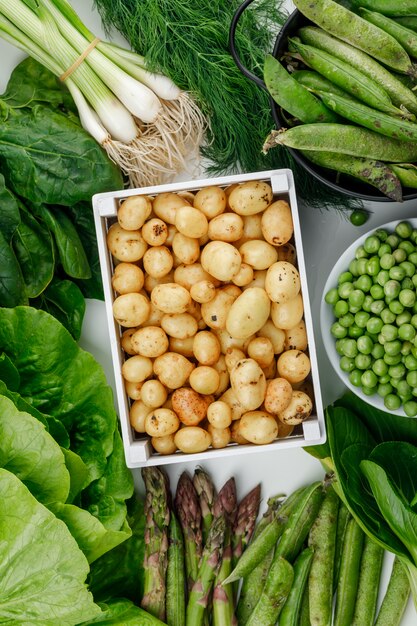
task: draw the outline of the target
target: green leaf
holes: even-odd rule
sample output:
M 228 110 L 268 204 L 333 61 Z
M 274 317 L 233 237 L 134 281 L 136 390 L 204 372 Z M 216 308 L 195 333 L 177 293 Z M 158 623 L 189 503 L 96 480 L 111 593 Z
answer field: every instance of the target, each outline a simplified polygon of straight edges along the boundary
M 26 293 L 26 289 L 21 269 L 12 248 L 6 240 L 2 232 L 0 230 L 0 307 L 12 307 L 27 303 L 28 299 Z
M 65 459 L 65 464 L 70 476 L 70 487 L 66 502 L 72 504 L 74 500 L 87 485 L 88 483 L 88 470 L 85 464 L 82 460 L 81 457 L 69 449 L 61 448 L 63 454 Z
M 67 280 L 54 279 L 44 292 L 41 299 L 40 308 L 51 314 L 62 323 L 76 340 L 80 339 L 86 306 L 84 298 L 80 290 L 74 282 Z
M 31 108 L 11 109 L 7 118 L 0 126 L 0 168 L 10 188 L 18 195 L 37 203 L 71 205 L 80 201 L 89 201 L 94 194 L 112 189 L 119 189 L 123 187 L 123 181 L 119 170 L 109 159 L 104 151 L 86 131 L 69 117 L 42 105 L 37 105 Z
M 19 372 L 10 359 L 4 352 L 0 357 L 0 381 L 4 381 L 5 384 L 10 390 L 15 391 L 19 388 L 20 383 L 20 379 Z
M 42 424 L 28 413 L 18 411 L 12 401 L 0 395 L 0 467 L 14 473 L 26 486 L 39 501 L 47 506 L 56 500 L 65 502 L 68 496 L 70 484 L 70 478 L 61 449 Z
M 369 459 L 383 468 L 392 484 L 393 484 L 405 503 L 411 505 L 417 493 L 417 448 L 414 446 L 405 442 L 397 441 L 392 442 L 386 442 L 376 446 L 369 457 Z
M 93 624 L 97 626 L 101 625 L 106 626 L 166 626 L 165 623 L 156 618 L 131 602 L 122 598 L 110 600 L 104 603 L 98 603 L 103 612 L 101 616 L 93 620 L 79 625 L 80 626 L 88 626 Z
M 84 583 L 89 570 L 88 563 L 65 525 L 55 518 L 53 514 L 36 500 L 16 476 L 4 469 L 0 469 L 0 585 L 0 623 L 25 626 L 39 624 L 39 626 L 73 626 L 83 621 L 93 619 L 101 613 Z
M 361 461 L 361 469 L 369 482 L 376 501 L 382 514 L 393 532 L 400 539 L 410 552 L 415 565 L 417 565 L 417 514 L 408 506 L 404 503 L 392 484 L 383 468 L 372 461 Z
M 26 286 L 26 291 L 29 298 L 34 298 L 40 295 L 46 288 L 53 278 L 55 266 L 53 242 L 49 230 L 42 225 L 26 210 L 21 210 L 21 222 L 14 233 L 13 240 L 13 248 L 20 266 Z
M 47 207 L 43 205 L 33 206 L 34 212 L 53 233 L 59 254 L 60 261 L 65 272 L 70 276 L 74 278 L 81 278 L 85 279 L 91 277 L 91 272 L 86 254 L 76 229 L 71 221 L 59 207 Z
M 93 356 L 80 348 L 68 332 L 56 319 L 44 312 L 28 307 L 18 307 L 11 309 L 0 309 L 0 351 L 6 352 L 18 370 L 21 378 L 19 392 L 25 400 L 39 410 L 60 420 L 70 435 L 71 449 L 81 456 L 88 469 L 90 481 L 100 478 L 106 470 L 107 460 L 113 449 L 114 432 L 116 428 L 117 419 L 114 407 L 112 390 L 107 383 L 103 369 L 95 360 Z
M 3 234 L 6 241 L 9 243 L 14 233 L 20 222 L 20 216 L 18 204 L 16 199 L 10 191 L 6 187 L 4 178 L 0 173 L 0 230 Z

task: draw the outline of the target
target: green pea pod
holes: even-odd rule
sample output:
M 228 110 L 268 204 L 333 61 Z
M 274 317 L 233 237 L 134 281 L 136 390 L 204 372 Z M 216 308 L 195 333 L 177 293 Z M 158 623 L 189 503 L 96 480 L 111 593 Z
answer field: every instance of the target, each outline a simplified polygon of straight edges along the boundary
M 360 567 L 360 573 L 354 614 L 352 626 L 373 626 L 375 618 L 381 573 L 384 551 L 377 543 L 367 536 L 365 536 L 362 557 Z
M 318 91 L 317 93 L 323 101 L 327 107 L 334 111 L 346 119 L 386 136 L 404 141 L 417 142 L 417 124 L 406 120 L 398 119 L 359 102 L 354 102 L 338 95 Z
M 376 11 L 385 15 L 398 16 L 417 16 L 417 0 L 400 0 L 402 1 L 394 0 L 353 0 L 353 4 L 357 6 L 364 7 L 371 10 Z
M 247 626 L 270 626 L 275 624 L 285 603 L 292 586 L 294 575 L 292 566 L 282 557 L 272 563 L 264 588 L 257 604 L 247 623 Z
M 403 47 L 413 59 L 417 57 L 417 34 L 405 26 L 399 24 L 390 18 L 374 11 L 370 11 L 364 8 L 360 8 L 359 12 L 362 17 L 391 35 L 396 38 Z
M 351 516 L 349 511 L 345 505 L 342 502 L 339 507 L 337 524 L 336 539 L 335 555 L 334 570 L 334 582 L 333 587 L 334 592 L 338 584 L 341 560 L 342 553 L 342 549 L 346 532 L 348 522 Z
M 352 626 L 352 622 L 355 606 L 355 599 L 357 593 L 361 558 L 363 546 L 364 533 L 355 520 L 352 518 L 349 522 L 345 538 L 343 549 L 339 582 L 337 590 L 335 611 L 334 626 Z
M 308 0 L 295 0 L 294 4 L 300 10 L 302 14 L 313 22 L 340 39 L 349 43 L 370 55 L 389 67 L 399 72 L 415 76 L 415 69 L 408 55 L 404 49 L 393 37 L 346 8 L 331 0 L 316 0 L 312 2 Z
M 315 96 L 304 87 L 298 83 L 276 59 L 271 55 L 267 55 L 264 64 L 264 81 L 269 92 L 274 101 L 286 111 L 301 121 L 305 123 L 326 122 L 337 121 L 337 116 L 326 108 L 319 98 Z
M 390 168 L 399 179 L 403 187 L 417 188 L 417 167 L 412 164 L 391 164 Z
M 399 179 L 393 171 L 391 167 L 380 161 L 359 157 L 329 152 L 313 152 L 303 151 L 303 154 L 316 165 L 348 175 L 360 180 L 376 188 L 392 200 L 398 202 L 402 202 L 402 187 Z
M 323 91 L 343 96 L 349 98 L 350 96 L 348 93 L 317 72 L 309 70 L 298 70 L 292 73 L 294 79 L 309 90 L 318 91 Z
M 391 574 L 387 589 L 379 611 L 375 626 L 399 626 L 410 595 L 410 585 L 405 568 L 396 556 L 393 563 Z
M 280 626 L 292 626 L 298 623 L 305 591 L 307 587 L 307 583 L 314 552 L 312 548 L 305 548 L 294 563 L 294 581 L 287 599 L 281 613 L 279 621 Z
M 342 60 L 359 70 L 369 78 L 381 86 L 388 94 L 395 105 L 401 108 L 405 108 L 412 113 L 417 114 L 417 97 L 415 93 L 400 80 L 400 79 L 370 56 L 357 48 L 333 36 L 322 29 L 314 26 L 306 26 L 299 29 L 297 33 L 303 42 L 325 51 Z M 323 87 L 323 91 L 329 90 Z M 411 115 L 410 119 L 414 119 Z
M 330 81 L 338 86 L 356 98 L 364 102 L 368 105 L 378 110 L 382 111 L 391 115 L 402 116 L 402 111 L 393 105 L 386 91 L 371 79 L 356 68 L 323 50 L 301 43 L 291 39 L 293 46 L 300 55 L 306 64 L 321 74 Z
M 417 31 L 417 16 L 410 16 L 408 17 L 394 17 L 393 19 L 398 23 L 414 31 Z

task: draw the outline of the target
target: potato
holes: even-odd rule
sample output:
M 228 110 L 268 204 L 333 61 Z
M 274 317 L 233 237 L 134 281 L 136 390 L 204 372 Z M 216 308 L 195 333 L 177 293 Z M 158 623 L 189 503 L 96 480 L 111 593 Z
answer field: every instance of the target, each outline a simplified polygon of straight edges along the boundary
M 169 341 L 169 352 L 176 352 L 186 357 L 194 357 L 193 348 L 194 337 L 189 337 L 185 339 L 178 339 L 170 336 Z
M 187 265 L 195 263 L 199 259 L 200 253 L 200 246 L 198 240 L 188 237 L 183 234 L 179 232 L 173 237 L 172 248 L 173 252 L 180 261 L 179 265 L 182 264 L 187 264 Z
M 195 208 L 199 209 L 208 219 L 211 219 L 222 213 L 226 208 L 226 193 L 219 186 L 211 186 L 200 189 L 195 196 L 193 204 Z
M 265 182 L 259 181 L 248 181 L 235 188 L 229 195 L 228 202 L 231 209 L 236 213 L 240 215 L 251 215 L 259 213 L 265 210 L 272 201 L 273 195 L 270 185 Z
M 279 200 L 273 203 L 262 213 L 262 231 L 264 239 L 269 243 L 275 246 L 280 246 L 287 243 L 291 239 L 294 230 L 291 210 L 289 204 L 283 200 Z
M 193 336 L 197 333 L 198 327 L 196 319 L 189 313 L 180 313 L 178 314 L 165 314 L 161 321 L 161 327 L 170 337 L 174 337 L 178 339 L 185 339 Z
M 266 389 L 266 381 L 264 373 L 258 364 L 254 359 L 246 358 L 237 362 L 230 373 L 231 386 L 240 404 L 246 411 L 250 411 L 259 407 L 264 401 Z
M 201 265 L 209 274 L 222 281 L 227 282 L 233 279 L 240 269 L 242 259 L 237 249 L 229 243 L 221 241 L 210 241 L 203 249 L 201 253 Z
M 193 300 L 201 304 L 209 302 L 214 299 L 216 293 L 216 289 L 214 283 L 209 280 L 201 280 L 191 286 L 190 293 Z
M 192 389 L 183 386 L 182 388 L 176 389 L 172 395 L 172 403 L 173 409 L 182 423 L 187 426 L 196 426 L 206 417 L 209 400 Z
M 242 415 L 239 426 L 239 433 L 248 441 L 255 444 L 262 445 L 272 443 L 276 438 L 278 434 L 278 426 L 274 417 L 265 411 L 249 411 Z
M 240 339 L 232 337 L 225 329 L 216 329 L 212 332 L 214 332 L 219 340 L 221 348 L 221 353 L 226 354 L 227 350 L 231 348 L 236 348 L 244 351 L 247 344 L 248 340 L 247 338 Z
M 219 282 L 212 278 L 209 273 L 205 271 L 200 263 L 196 263 L 188 265 L 183 264 L 177 267 L 174 273 L 174 282 L 182 286 L 189 291 L 194 284 L 204 280 L 212 282 L 218 287 Z
M 153 210 L 156 216 L 165 222 L 169 224 L 175 225 L 176 212 L 179 208 L 187 205 L 190 206 L 185 198 L 171 192 L 163 192 L 165 193 L 158 194 L 153 201 Z
M 287 243 L 277 248 L 278 256 L 278 261 L 286 261 L 294 265 L 295 265 L 297 257 L 296 249 L 293 244 Z
M 152 437 L 160 437 L 169 435 L 174 433 L 179 429 L 180 422 L 174 411 L 166 408 L 159 408 L 152 411 L 146 416 L 145 423 L 145 427 L 146 433 Z
M 283 329 L 277 328 L 275 324 L 271 320 L 267 320 L 265 324 L 257 333 L 258 337 L 264 337 L 268 338 L 271 342 L 274 350 L 274 354 L 279 354 L 283 352 L 285 343 L 285 333 Z M 271 312 L 272 314 L 273 304 L 271 308 Z
M 285 378 L 276 378 L 267 382 L 264 404 L 266 411 L 274 415 L 286 409 L 291 400 L 293 391 L 290 383 Z
M 132 335 L 131 342 L 133 347 L 137 354 L 151 358 L 155 358 L 165 353 L 168 349 L 169 341 L 167 336 L 163 329 L 157 326 L 148 326 L 139 329 Z
M 214 394 L 218 389 L 220 382 L 220 375 L 215 368 L 207 366 L 198 366 L 190 373 L 189 382 L 192 388 L 198 393 L 206 395 Z
M 208 235 L 211 240 L 218 240 L 226 242 L 233 242 L 237 241 L 242 237 L 243 231 L 243 221 L 241 217 L 233 213 L 223 213 L 225 214 L 219 215 L 211 220 L 208 225 Z
M 271 306 L 271 318 L 275 326 L 283 330 L 288 330 L 298 325 L 302 318 L 304 313 L 303 302 L 301 294 L 299 292 L 295 297 L 288 301 L 280 304 L 273 302 Z
M 207 418 L 210 424 L 214 427 L 218 429 L 222 429 L 227 428 L 231 425 L 232 421 L 232 412 L 230 406 L 226 402 L 222 401 L 215 401 L 210 404 L 207 411 Z
M 265 270 L 277 261 L 278 257 L 277 250 L 270 244 L 265 241 L 258 239 L 251 240 L 244 243 L 238 248 L 243 262 L 251 266 L 255 270 Z
M 160 323 L 164 314 L 163 312 L 158 309 L 151 303 L 150 304 L 150 312 L 148 317 L 141 325 L 142 328 L 148 326 L 155 326 L 160 325 Z
M 136 327 L 131 327 L 133 328 L 129 328 L 123 332 L 121 338 L 120 342 L 122 348 L 127 354 L 132 355 L 136 354 L 136 350 L 133 348 L 131 339 L 133 334 L 135 333 L 137 329 Z
M 270 301 L 265 290 L 257 287 L 246 289 L 233 303 L 228 313 L 226 321 L 226 329 L 232 337 L 239 338 L 247 338 L 259 331 L 266 322 L 269 316 L 270 310 Z
M 253 281 L 254 277 L 254 273 L 253 268 L 249 265 L 245 263 L 241 263 L 241 266 L 239 271 L 234 277 L 232 281 L 235 285 L 239 286 L 244 286 L 248 285 Z
M 276 377 L 277 370 L 277 366 L 276 361 L 274 358 L 267 367 L 261 368 L 264 373 L 265 377 L 267 381 Z
M 116 266 L 112 277 L 112 284 L 113 288 L 117 293 L 122 294 L 133 292 L 140 292 L 144 284 L 144 275 L 142 270 L 136 264 L 122 262 Z
M 218 361 L 221 351 L 219 341 L 215 334 L 209 331 L 199 331 L 194 338 L 193 348 L 194 356 L 201 365 L 211 366 Z
M 285 350 L 295 349 L 303 351 L 307 349 L 308 343 L 305 324 L 304 320 L 301 320 L 297 325 L 290 329 L 286 330 Z
M 197 239 L 204 236 L 208 231 L 208 221 L 205 215 L 199 209 L 189 206 L 182 206 L 177 209 L 175 217 L 175 225 L 178 231 L 184 235 L 191 238 Z
M 145 223 L 142 228 L 142 235 L 144 240 L 151 246 L 162 246 L 166 241 L 168 237 L 168 228 L 165 222 L 158 218 L 152 218 Z
M 201 305 L 201 314 L 204 321 L 210 328 L 218 330 L 226 328 L 226 323 L 229 312 L 234 302 L 234 297 L 230 295 L 225 291 L 218 289 L 217 288 L 215 297 L 210 301 Z
M 141 355 L 135 355 L 125 361 L 122 366 L 122 372 L 123 378 L 129 382 L 138 383 L 142 382 L 152 375 L 153 368 L 151 359 Z
M 311 367 L 309 357 L 303 352 L 299 350 L 289 350 L 282 353 L 279 357 L 277 363 L 278 374 L 292 384 L 299 382 L 306 378 L 310 371 Z
M 195 196 L 195 195 L 193 192 L 186 190 L 178 192 L 177 191 L 177 195 L 184 199 L 191 204 L 193 204 Z
M 165 244 L 170 247 L 172 246 L 173 239 L 174 237 L 178 232 L 174 224 L 168 224 L 167 226 L 168 230 L 168 234 Z
M 221 354 L 218 360 L 212 367 L 219 373 L 220 381 L 219 385 L 215 393 L 216 396 L 219 396 L 225 392 L 229 385 L 230 379 L 229 373 L 226 366 L 224 356 Z
M 144 255 L 143 260 L 143 264 L 145 272 L 152 277 L 157 279 L 161 278 L 169 273 L 173 266 L 173 258 L 169 249 L 165 246 L 155 246 L 148 249 Z
M 167 399 L 167 390 L 158 380 L 152 379 L 144 382 L 141 389 L 141 399 L 143 403 L 153 409 L 163 406 Z
M 293 425 L 298 425 L 307 419 L 311 414 L 313 406 L 312 402 L 309 396 L 303 392 L 298 390 L 293 391 L 291 400 L 287 407 L 277 415 L 278 419 L 285 424 Z
M 285 438 L 291 435 L 294 429 L 294 425 L 285 424 L 279 420 L 277 420 L 278 428 L 278 438 Z
M 224 448 L 230 443 L 231 439 L 231 432 L 229 428 L 222 428 L 224 429 L 215 428 L 212 424 L 208 424 L 207 430 L 211 437 L 211 444 L 214 449 L 219 449 Z
M 151 437 L 151 443 L 155 451 L 160 454 L 165 455 L 173 454 L 177 451 L 177 447 L 175 443 L 174 434 L 170 434 L 172 435 L 168 435 L 161 437 Z
M 125 390 L 128 397 L 133 400 L 140 400 L 141 398 L 141 390 L 143 383 L 141 382 L 137 383 L 133 382 L 130 382 L 125 380 L 124 383 Z
M 243 290 L 254 287 L 265 288 L 266 270 L 255 270 L 253 273 L 253 278 L 251 282 L 247 285 L 243 286 Z
M 142 433 L 146 433 L 145 421 L 146 423 L 146 418 L 152 411 L 152 409 L 144 404 L 141 400 L 137 400 L 130 406 L 129 417 L 130 423 L 136 432 Z
M 135 262 L 141 259 L 144 255 L 148 247 L 141 234 L 138 230 L 130 231 L 122 229 L 118 223 L 114 223 L 109 229 L 107 235 L 107 245 L 113 257 L 118 260 L 124 262 Z
M 166 353 L 156 358 L 153 365 L 153 371 L 163 385 L 169 389 L 176 389 L 183 386 L 188 379 L 191 372 L 194 368 L 194 365 L 185 357 L 183 355 L 171 352 L 166 352 Z
M 229 348 L 226 350 L 225 357 L 226 365 L 229 371 L 230 372 L 236 364 L 237 362 L 246 358 L 246 354 L 238 348 Z
M 300 291 L 300 279 L 298 271 L 292 264 L 285 261 L 278 261 L 268 268 L 265 281 L 265 289 L 269 297 L 273 302 L 280 303 L 287 302 L 295 297 Z
M 248 440 L 244 438 L 240 431 L 240 419 L 233 421 L 230 427 L 231 435 L 231 440 L 236 443 L 242 445 L 248 444 L 249 442 Z
M 219 400 L 228 404 L 231 410 L 232 420 L 239 420 L 245 411 L 244 407 L 240 403 L 234 390 L 230 387 L 220 396 Z
M 135 293 L 129 293 L 118 296 L 113 303 L 113 314 L 117 322 L 122 326 L 128 328 L 139 326 L 141 324 L 148 318 L 150 311 L 150 302 L 143 294 Z
M 178 430 L 174 437 L 174 442 L 178 449 L 185 453 L 199 453 L 208 449 L 211 443 L 211 436 L 204 428 L 188 426 Z
M 155 287 L 161 284 L 166 284 L 174 282 L 174 272 L 172 269 L 169 273 L 162 277 L 156 278 L 149 275 L 145 275 L 145 279 L 144 286 L 147 293 L 150 294 Z
M 274 359 L 274 349 L 272 343 L 269 338 L 263 337 L 254 337 L 249 343 L 247 347 L 247 355 L 256 361 L 262 369 L 268 367 Z
M 167 314 L 184 313 L 186 312 L 187 308 L 191 303 L 191 297 L 189 292 L 183 287 L 175 283 L 168 283 L 164 284 L 158 285 L 151 291 L 151 302 L 161 311 Z
M 117 218 L 122 229 L 135 231 L 141 228 L 152 211 L 152 201 L 147 195 L 138 195 L 129 197 L 121 203 L 118 209 Z

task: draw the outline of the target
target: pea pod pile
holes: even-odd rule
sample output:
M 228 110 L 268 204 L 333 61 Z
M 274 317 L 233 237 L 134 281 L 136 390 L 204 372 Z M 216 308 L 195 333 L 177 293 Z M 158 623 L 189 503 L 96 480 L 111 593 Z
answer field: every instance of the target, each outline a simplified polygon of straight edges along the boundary
M 265 83 L 273 99 L 284 111 L 283 115 L 289 128 L 272 132 L 265 142 L 264 153 L 276 145 L 283 145 L 299 151 L 315 165 L 357 179 L 374 187 L 394 201 L 402 201 L 404 190 L 417 189 L 417 94 L 412 90 L 417 80 L 417 34 L 407 20 L 417 19 L 417 2 L 397 3 L 392 0 L 355 0 L 352 11 L 332 0 L 322 0 L 312 3 L 308 0 L 295 0 L 295 5 L 306 19 L 305 24 L 288 38 L 288 50 L 279 61 L 269 54 L 265 59 L 264 72 Z M 284 66 L 287 61 L 290 72 Z

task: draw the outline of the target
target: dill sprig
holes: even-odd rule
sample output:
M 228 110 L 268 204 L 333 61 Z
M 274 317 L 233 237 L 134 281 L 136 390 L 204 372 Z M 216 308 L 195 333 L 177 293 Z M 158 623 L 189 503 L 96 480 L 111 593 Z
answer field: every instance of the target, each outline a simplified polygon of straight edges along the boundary
M 134 50 L 145 56 L 149 68 L 169 76 L 181 89 L 191 92 L 210 123 L 206 142 L 202 149 L 202 155 L 206 161 L 209 176 L 242 171 L 253 172 L 269 169 L 290 167 L 294 171 L 298 193 L 311 206 L 322 208 L 352 209 L 361 203 L 330 190 L 312 177 L 294 161 L 285 148 L 276 148 L 263 156 L 262 147 L 266 137 L 274 126 L 268 94 L 242 75 L 236 66 L 228 48 L 229 29 L 233 15 L 240 4 L 238 0 L 107 0 L 94 0 L 107 29 L 116 28 L 128 41 Z M 236 47 L 244 64 L 262 78 L 264 55 L 271 51 L 276 37 L 288 16 L 283 0 L 257 0 L 242 14 L 236 34 Z

